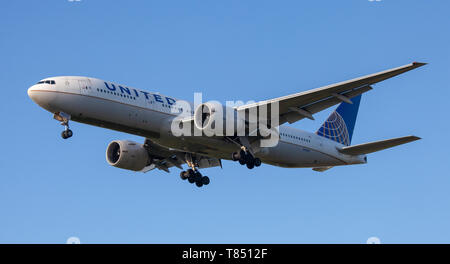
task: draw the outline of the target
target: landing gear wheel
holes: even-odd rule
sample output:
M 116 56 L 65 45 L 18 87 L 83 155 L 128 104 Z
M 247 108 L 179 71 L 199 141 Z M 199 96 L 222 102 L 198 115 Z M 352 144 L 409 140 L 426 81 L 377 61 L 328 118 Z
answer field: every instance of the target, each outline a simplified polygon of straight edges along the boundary
M 61 135 L 63 139 L 67 139 L 73 136 L 73 132 L 69 129 L 64 131 L 61 133 Z
M 211 182 L 210 181 L 209 177 L 205 176 L 203 178 L 202 176 L 202 181 L 203 185 L 207 185 Z
M 188 183 L 194 183 L 199 181 L 199 178 L 200 180 L 202 176 L 201 176 L 200 172 L 196 171 L 195 171 L 192 169 L 188 169 L 186 172 L 188 181 L 190 182 Z
M 241 150 L 237 155 L 239 158 L 239 162 L 241 165 L 245 165 L 246 164 L 248 159 L 248 155 L 245 151 Z
M 261 160 L 259 158 L 255 158 L 254 162 L 254 166 L 257 167 L 261 166 Z
M 182 180 L 184 180 L 188 179 L 188 173 L 186 171 L 182 171 L 181 173 L 180 171 L 180 176 Z
M 255 163 L 253 159 L 252 159 L 248 161 L 246 165 L 248 169 L 253 169 L 255 167 Z
M 240 158 L 241 157 L 238 152 L 233 152 L 232 155 L 232 160 L 234 161 L 238 161 Z
M 201 182 L 202 178 L 202 174 L 201 173 L 197 171 L 196 173 L 195 171 L 194 178 L 193 176 L 195 182 Z
M 205 184 L 203 182 L 203 177 L 201 173 L 197 171 L 196 171 L 193 178 L 197 187 L 201 187 Z

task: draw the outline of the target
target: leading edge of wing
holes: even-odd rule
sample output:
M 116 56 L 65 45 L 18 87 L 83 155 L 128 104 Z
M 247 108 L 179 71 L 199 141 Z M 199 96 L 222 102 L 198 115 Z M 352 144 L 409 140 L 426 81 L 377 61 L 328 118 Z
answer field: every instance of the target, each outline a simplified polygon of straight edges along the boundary
M 317 88 L 293 94 L 276 98 L 245 105 L 241 106 L 236 110 L 241 110 L 254 107 L 262 104 L 266 104 L 279 101 L 283 101 L 298 97 L 301 97 L 307 100 L 312 98 L 306 98 L 309 97 L 322 97 L 322 98 L 330 96 L 328 92 L 332 89 L 332 92 L 339 93 L 364 86 L 371 85 L 385 80 L 396 76 L 414 69 L 418 68 L 427 64 L 428 63 L 417 62 L 413 62 L 413 63 L 398 67 L 376 73 L 341 82 Z

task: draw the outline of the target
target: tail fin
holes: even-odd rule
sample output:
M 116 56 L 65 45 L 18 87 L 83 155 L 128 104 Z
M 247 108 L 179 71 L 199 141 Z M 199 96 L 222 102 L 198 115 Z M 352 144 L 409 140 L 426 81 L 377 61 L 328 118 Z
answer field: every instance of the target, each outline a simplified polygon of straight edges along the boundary
M 360 103 L 361 95 L 359 95 L 351 99 L 352 104 L 342 102 L 317 131 L 316 134 L 321 136 L 348 146 L 350 145 Z

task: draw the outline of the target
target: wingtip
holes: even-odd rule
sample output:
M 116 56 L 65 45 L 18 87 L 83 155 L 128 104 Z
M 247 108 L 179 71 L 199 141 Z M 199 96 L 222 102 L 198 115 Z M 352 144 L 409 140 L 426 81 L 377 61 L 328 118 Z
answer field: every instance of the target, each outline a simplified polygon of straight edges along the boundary
M 414 141 L 423 139 L 422 138 L 417 136 L 416 136 L 413 135 L 409 137 Z
M 416 62 L 416 61 L 412 63 L 414 66 L 420 67 L 428 64 L 429 63 L 420 62 Z

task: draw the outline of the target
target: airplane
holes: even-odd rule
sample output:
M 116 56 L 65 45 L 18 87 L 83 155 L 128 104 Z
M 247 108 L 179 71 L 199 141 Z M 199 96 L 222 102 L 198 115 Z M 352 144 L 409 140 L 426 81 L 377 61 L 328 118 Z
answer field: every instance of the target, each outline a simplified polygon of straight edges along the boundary
M 350 145 L 362 94 L 372 90 L 374 84 L 425 65 L 427 63 L 414 62 L 410 64 L 338 83 L 281 97 L 234 107 L 231 111 L 245 113 L 276 103 L 278 107 L 277 123 L 268 128 L 276 131 L 277 144 L 266 148 L 260 144 L 265 138 L 261 133 L 247 132 L 238 134 L 235 128 L 231 134 L 210 136 L 174 135 L 171 124 L 182 112 L 185 117 L 182 122 L 193 125 L 194 129 L 205 132 L 209 129 L 204 125 L 215 112 L 215 104 L 205 103 L 196 106 L 191 103 L 182 107 L 177 102 L 182 101 L 159 93 L 142 90 L 94 78 L 77 76 L 63 76 L 46 78 L 28 88 L 28 95 L 38 105 L 51 113 L 65 128 L 61 135 L 65 139 L 72 137 L 74 133 L 69 128 L 69 121 L 73 121 L 145 137 L 143 144 L 127 140 L 115 140 L 109 143 L 106 150 L 106 160 L 109 165 L 127 170 L 146 172 L 157 169 L 167 172 L 173 167 L 180 168 L 180 178 L 199 187 L 210 184 L 210 178 L 201 174 L 199 169 L 222 166 L 222 160 L 236 161 L 250 169 L 261 166 L 262 163 L 287 168 L 311 168 L 316 171 L 321 172 L 336 166 L 366 164 L 368 154 L 421 139 L 415 136 L 407 136 L 355 145 Z M 294 123 L 306 118 L 314 120 L 313 114 L 338 104 L 338 106 L 316 132 L 312 133 L 284 125 Z M 243 119 L 245 128 L 249 126 L 248 114 L 240 115 Z M 188 169 L 184 170 L 182 165 L 187 165 Z M 276 118 L 269 117 L 269 121 Z

